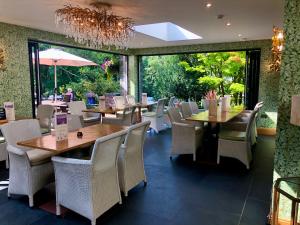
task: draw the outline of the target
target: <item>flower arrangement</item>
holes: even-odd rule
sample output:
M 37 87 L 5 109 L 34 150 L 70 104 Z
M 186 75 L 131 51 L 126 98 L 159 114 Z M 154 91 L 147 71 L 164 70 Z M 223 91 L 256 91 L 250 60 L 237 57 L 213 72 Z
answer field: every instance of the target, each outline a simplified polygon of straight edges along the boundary
M 217 105 L 218 107 L 217 92 L 214 90 L 212 90 L 208 92 L 205 96 L 205 98 L 207 102 L 208 106 L 209 116 L 217 116 Z
M 102 62 L 101 67 L 104 71 L 107 76 L 107 79 L 111 79 L 111 75 L 109 69 L 113 64 L 113 60 L 106 58 L 108 59 L 105 59 L 103 63 Z
M 205 99 L 208 100 L 217 100 L 217 92 L 214 90 L 210 90 L 212 91 L 207 92 L 205 96 Z

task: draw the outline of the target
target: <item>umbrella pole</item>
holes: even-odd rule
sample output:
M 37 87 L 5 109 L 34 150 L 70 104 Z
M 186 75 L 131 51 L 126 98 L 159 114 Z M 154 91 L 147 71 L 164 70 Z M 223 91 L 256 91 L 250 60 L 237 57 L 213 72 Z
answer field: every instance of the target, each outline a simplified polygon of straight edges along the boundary
M 54 98 L 56 103 L 57 97 L 57 70 L 56 66 L 57 67 L 55 62 L 54 67 L 54 78 L 55 86 L 54 90 L 55 94 L 54 92 L 55 97 Z

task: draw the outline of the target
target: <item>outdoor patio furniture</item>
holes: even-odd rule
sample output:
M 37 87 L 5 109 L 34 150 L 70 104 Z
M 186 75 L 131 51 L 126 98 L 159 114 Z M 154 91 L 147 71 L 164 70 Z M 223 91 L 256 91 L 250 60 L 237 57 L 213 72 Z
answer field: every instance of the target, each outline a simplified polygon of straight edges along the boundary
M 252 160 L 252 154 L 251 150 L 252 142 L 251 137 L 255 119 L 258 110 L 254 110 L 251 114 L 245 131 L 238 131 L 230 129 L 224 129 L 224 128 L 219 132 L 218 149 L 217 162 L 219 165 L 220 161 L 220 157 L 222 156 L 234 158 L 238 159 L 240 161 L 245 165 L 247 169 L 250 169 L 250 163 Z
M 51 130 L 51 124 L 53 115 L 55 111 L 55 108 L 51 105 L 42 105 L 42 104 L 38 106 L 37 111 L 37 118 L 39 122 L 41 131 L 42 135 L 43 134 L 49 133 Z
M 125 108 L 127 104 L 126 103 L 125 97 L 123 96 L 114 96 L 113 99 L 115 104 L 115 108 L 121 110 Z
M 149 121 L 151 122 L 150 127 L 151 128 L 157 133 L 159 133 L 159 131 L 166 129 L 166 127 L 164 119 L 164 108 L 165 100 L 163 99 L 159 99 L 157 103 L 157 106 L 155 111 L 153 112 L 147 112 L 142 115 L 142 121 Z
M 83 116 L 84 124 L 84 126 L 88 126 L 93 125 L 99 123 L 100 123 L 101 119 L 101 114 L 99 113 L 97 113 L 83 112 L 83 110 L 86 110 L 86 106 L 84 102 L 82 101 L 74 101 L 68 103 L 71 115 L 79 115 Z
M 135 105 L 136 104 L 135 97 L 131 95 L 127 95 L 126 98 L 126 102 L 130 105 Z
M 149 126 L 151 122 L 147 121 L 131 126 L 128 131 L 124 144 L 121 145 L 118 161 L 119 180 L 120 186 L 121 191 L 124 192 L 124 196 L 128 196 L 128 191 L 144 180 L 145 185 L 147 181 L 144 166 L 143 151 L 145 136 Z
M 172 123 L 172 143 L 170 157 L 171 159 L 173 155 L 190 154 L 194 155 L 193 156 L 193 161 L 196 161 L 196 150 L 202 146 L 202 141 L 204 132 L 202 127 L 197 127 L 194 125 L 185 123 L 186 121 L 182 119 L 178 109 L 174 108 L 170 108 L 169 110 L 168 108 L 168 114 Z
M 51 157 L 53 153 L 47 151 L 27 148 L 23 148 L 17 145 L 17 142 L 42 136 L 38 120 L 30 119 L 26 120 L 21 120 L 5 124 L 0 127 L 7 143 L 7 149 L 9 156 L 9 177 L 8 196 L 14 194 L 27 195 L 29 198 L 29 206 L 33 208 L 34 204 L 33 197 L 35 193 L 54 180 L 53 171 L 53 167 L 51 161 Z
M 117 166 L 118 154 L 121 143 L 123 142 L 127 131 L 122 131 L 97 139 L 94 146 L 91 158 L 90 160 L 83 160 L 59 157 L 51 157 L 54 164 L 55 172 L 56 196 L 56 214 L 61 215 L 61 206 L 63 206 L 74 211 L 79 214 L 91 220 L 92 225 L 96 225 L 96 219 L 105 212 L 117 203 L 122 203 L 118 178 L 118 170 Z

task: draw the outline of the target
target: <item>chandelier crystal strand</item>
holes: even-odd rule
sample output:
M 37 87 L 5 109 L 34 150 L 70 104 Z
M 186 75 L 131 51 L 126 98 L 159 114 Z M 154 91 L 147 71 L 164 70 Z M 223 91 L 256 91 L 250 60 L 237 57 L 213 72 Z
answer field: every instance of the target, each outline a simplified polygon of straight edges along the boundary
M 92 48 L 101 48 L 105 46 L 114 46 L 118 49 L 127 48 L 128 41 L 134 36 L 133 21 L 131 18 L 123 17 L 115 15 L 111 12 L 111 6 L 107 4 L 97 4 L 97 7 L 93 9 L 85 8 L 75 7 L 68 5 L 61 9 L 56 10 L 55 15 L 55 20 L 57 25 L 61 25 L 67 37 L 73 38 L 77 42 Z

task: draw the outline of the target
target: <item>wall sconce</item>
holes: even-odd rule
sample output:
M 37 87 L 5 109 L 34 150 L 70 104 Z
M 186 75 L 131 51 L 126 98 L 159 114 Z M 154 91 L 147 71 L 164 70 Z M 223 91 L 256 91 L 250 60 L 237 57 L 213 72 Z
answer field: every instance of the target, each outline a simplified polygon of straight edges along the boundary
M 278 28 L 279 27 L 273 27 L 272 46 L 272 61 L 270 65 L 271 72 L 272 71 L 280 71 L 281 59 L 282 52 L 283 48 L 284 40 L 283 30 Z
M 0 49 L 0 71 L 4 71 L 5 70 L 4 59 L 4 53 L 3 49 Z
M 296 96 L 292 96 L 291 109 L 291 114 L 290 123 L 297 126 L 300 126 L 300 95 L 294 95 Z

